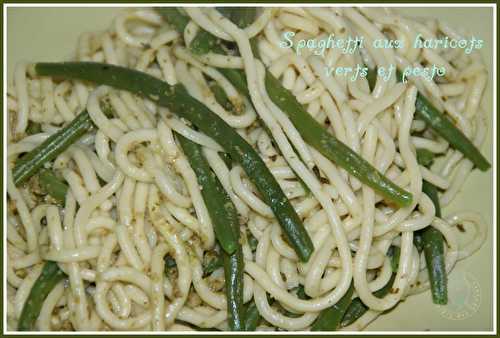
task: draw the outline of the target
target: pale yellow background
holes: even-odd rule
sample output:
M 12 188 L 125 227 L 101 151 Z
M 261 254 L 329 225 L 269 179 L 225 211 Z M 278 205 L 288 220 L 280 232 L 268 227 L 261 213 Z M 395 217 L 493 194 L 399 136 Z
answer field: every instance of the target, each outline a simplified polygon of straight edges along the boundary
M 492 212 L 493 184 L 493 170 L 483 173 L 475 170 L 465 184 L 462 191 L 452 205 L 444 210 L 444 214 L 459 210 L 473 210 L 481 212 L 489 226 L 488 240 L 478 253 L 465 261 L 460 262 L 451 275 L 450 298 L 462 299 L 463 295 L 473 288 L 471 305 L 464 308 L 459 306 L 444 308 L 433 305 L 429 292 L 409 298 L 390 313 L 382 316 L 369 326 L 369 330 L 411 330 L 415 331 L 432 330 L 493 330 L 492 288 L 493 264 L 493 216 Z M 30 61 L 59 61 L 67 59 L 74 53 L 77 39 L 80 32 L 104 29 L 110 24 L 113 16 L 119 9 L 115 8 L 7 8 L 7 46 L 8 76 L 10 80 L 15 62 L 22 59 Z M 491 70 L 493 62 L 492 56 L 493 44 L 492 28 L 493 24 L 493 10 L 489 8 L 404 8 L 403 13 L 420 16 L 431 16 L 449 21 L 456 27 L 463 27 L 485 41 L 485 46 L 482 50 L 483 58 Z M 492 160 L 492 86 L 493 76 L 490 72 L 490 79 L 483 105 L 490 118 L 490 127 L 486 142 L 482 150 L 488 159 Z M 443 310 L 447 313 L 474 313 L 470 317 L 458 320 L 448 320 L 442 314 Z M 469 277 L 467 282 L 463 279 L 464 273 Z M 469 307 L 479 305 L 476 311 Z

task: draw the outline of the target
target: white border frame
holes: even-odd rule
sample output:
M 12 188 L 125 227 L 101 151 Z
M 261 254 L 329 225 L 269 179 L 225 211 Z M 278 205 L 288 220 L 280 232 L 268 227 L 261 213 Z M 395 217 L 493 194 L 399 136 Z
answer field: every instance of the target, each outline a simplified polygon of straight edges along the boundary
M 493 8 L 493 124 L 493 143 L 492 165 L 493 185 L 493 234 L 493 331 L 366 331 L 356 332 L 336 331 L 335 335 L 412 335 L 418 334 L 423 335 L 497 335 L 497 329 L 497 228 L 496 230 L 497 211 L 497 107 L 497 5 L 489 3 L 380 3 L 363 3 L 339 4 L 334 5 L 340 7 L 362 6 L 369 7 L 457 7 Z M 2 164 L 6 169 L 7 141 L 6 137 L 7 119 L 8 114 L 6 106 L 7 96 L 7 9 L 17 7 L 142 7 L 155 6 L 174 7 L 178 6 L 187 7 L 212 7 L 219 4 L 230 7 L 248 7 L 252 6 L 261 7 L 270 7 L 274 6 L 287 7 L 324 7 L 326 3 L 316 3 L 312 4 L 300 3 L 221 3 L 198 4 L 186 3 L 143 3 L 137 4 L 121 3 L 52 3 L 48 4 L 34 3 L 17 3 L 3 4 L 3 81 L 4 91 L 2 95 L 4 104 L 3 111 L 3 148 L 4 156 Z M 257 335 L 304 335 L 311 334 L 306 331 L 290 332 L 220 332 L 214 333 L 206 331 L 195 331 L 183 332 L 171 331 L 161 332 L 141 331 L 137 332 L 129 331 L 119 332 L 115 331 L 101 332 L 88 331 L 84 332 L 23 332 L 7 330 L 7 319 L 6 315 L 3 319 L 3 335 L 93 335 L 187 335 Z M 3 210 L 6 210 L 6 177 L 4 171 L 3 182 Z M 3 290 L 5 299 L 7 292 L 7 281 L 6 274 L 3 274 Z M 334 335 L 328 332 L 314 332 L 314 335 Z M 4 226 L 2 243 L 6 243 L 6 231 Z M 7 302 L 3 302 L 3 314 L 7 313 Z M 3 259 L 4 268 L 7 263 L 7 254 L 3 254 Z M 6 213 L 2 218 L 3 224 L 7 224 Z

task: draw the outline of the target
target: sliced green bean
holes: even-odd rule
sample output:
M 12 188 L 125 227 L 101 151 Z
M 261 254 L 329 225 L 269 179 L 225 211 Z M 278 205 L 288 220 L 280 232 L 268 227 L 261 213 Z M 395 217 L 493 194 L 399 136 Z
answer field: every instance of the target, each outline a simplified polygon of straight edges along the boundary
M 93 124 L 88 113 L 85 111 L 80 114 L 66 126 L 62 128 L 48 138 L 38 146 L 16 161 L 13 171 L 14 184 L 18 185 L 26 181 L 35 174 L 44 164 L 49 162 L 54 159 L 71 145 L 76 142 L 79 138 L 90 130 Z
M 45 192 L 46 192 L 53 198 L 61 205 L 65 204 L 67 190 L 69 186 L 59 179 L 51 170 L 47 169 L 42 169 L 39 174 L 39 179 L 40 185 Z
M 217 102 L 226 110 L 236 112 L 236 110 L 232 103 L 227 96 L 223 88 L 220 86 L 215 82 L 214 81 L 211 85 L 210 83 L 210 88 Z
M 44 301 L 57 284 L 66 277 L 65 273 L 60 270 L 56 262 L 47 261 L 44 266 L 40 275 L 35 282 L 22 309 L 18 325 L 18 331 L 32 331 L 35 323 L 40 313 Z
M 232 331 L 243 331 L 245 328 L 243 300 L 243 278 L 244 264 L 242 250 L 239 246 L 234 253 L 230 255 L 223 253 L 224 262 L 225 284 L 225 290 L 227 302 L 228 318 L 228 322 L 229 326 Z
M 217 256 L 206 259 L 204 257 L 203 267 L 203 271 L 204 275 L 206 275 L 210 274 L 216 270 L 223 267 L 223 260 L 221 254 Z
M 219 54 L 225 54 L 223 49 L 224 41 L 216 37 L 210 33 L 202 29 L 200 29 L 189 45 L 190 50 L 195 54 L 200 55 L 206 54 L 212 52 Z
M 201 55 L 211 52 L 214 52 L 218 54 L 224 54 L 224 50 L 222 46 L 224 42 L 210 33 L 204 30 L 199 30 L 188 47 L 194 54 Z M 181 13 L 177 8 L 171 7 L 163 7 L 161 8 L 156 8 L 157 12 L 180 33 L 184 32 L 185 28 L 189 21 L 189 18 Z M 218 9 L 231 20 L 238 18 L 235 22 L 239 27 L 244 28 L 254 20 L 249 21 L 252 15 L 249 9 L 245 8 L 243 12 L 245 16 L 236 16 L 233 10 L 227 9 L 222 10 Z M 254 14 L 256 9 L 253 8 Z
M 487 159 L 483 156 L 473 143 L 442 113 L 435 108 L 426 97 L 419 93 L 418 94 L 415 102 L 417 115 L 421 118 L 437 133 L 447 141 L 448 141 L 450 145 L 461 152 L 466 157 L 474 163 L 474 165 L 482 171 L 488 170 L 491 166 Z
M 190 328 L 194 330 L 194 331 L 207 332 L 212 332 L 223 331 L 219 329 L 214 327 L 201 327 L 196 325 L 189 322 L 184 321 L 177 319 L 175 321 L 176 324 L 179 324 Z
M 256 305 L 254 301 L 252 300 L 250 304 L 246 307 L 245 312 L 244 331 L 255 331 L 257 328 L 262 318 L 261 317 Z
M 200 30 L 196 35 L 189 45 L 189 49 L 195 54 L 200 55 L 206 54 L 211 51 L 217 48 L 221 48 L 221 40 L 218 39 L 210 33 L 204 30 Z
M 322 311 L 316 320 L 311 327 L 311 331 L 336 331 L 340 326 L 342 320 L 346 312 L 349 307 L 354 289 L 353 283 L 352 283 L 348 290 L 337 303 L 330 307 Z
M 116 116 L 116 112 L 108 98 L 107 97 L 105 98 L 99 102 L 99 105 L 101 110 L 106 117 L 111 119 L 112 118 Z
M 423 247 L 431 289 L 432 298 L 434 303 L 443 305 L 447 303 L 447 278 L 444 248 L 445 243 L 443 235 L 438 230 L 431 226 L 429 226 L 422 231 Z M 434 203 L 437 217 L 441 217 L 441 213 L 440 208 L 437 190 L 435 186 L 424 180 L 422 190 Z
M 437 188 L 432 184 L 427 181 L 424 180 L 423 183 L 422 187 L 422 191 L 431 199 L 435 207 L 435 213 L 436 217 L 441 217 L 441 211 L 438 194 Z
M 286 113 L 305 141 L 312 146 L 330 160 L 345 169 L 351 174 L 375 190 L 384 197 L 400 206 L 407 206 L 411 204 L 412 200 L 412 194 L 404 190 L 395 184 L 379 172 L 365 160 L 346 145 L 337 139 L 319 124 L 303 107 L 297 100 L 293 94 L 282 86 L 280 82 L 270 73 L 266 71 L 266 89 L 271 99 L 282 111 Z
M 353 323 L 368 311 L 368 307 L 363 303 L 359 297 L 353 299 L 351 303 L 347 309 L 341 322 L 340 327 L 345 327 Z M 394 272 L 386 285 L 380 289 L 373 293 L 377 298 L 382 298 L 388 294 L 392 287 L 396 275 Z
M 225 252 L 223 255 L 225 278 L 225 286 L 228 314 L 228 322 L 231 330 L 236 331 L 244 330 L 243 313 L 243 258 L 241 248 L 239 242 L 239 221 L 236 209 L 230 198 L 213 172 L 203 154 L 201 146 L 180 135 L 176 135 L 180 144 L 197 177 L 198 183 L 201 187 L 201 192 L 212 222 L 217 240 Z
M 187 16 L 180 12 L 178 8 L 174 7 L 156 7 L 155 10 L 171 25 L 175 28 L 178 32 L 183 33 L 185 28 L 190 20 Z
M 391 259 L 391 268 L 393 272 L 388 282 L 380 289 L 374 292 L 374 296 L 381 298 L 385 297 L 390 291 L 394 282 L 398 268 L 399 264 L 400 254 L 400 248 L 392 245 L 389 249 L 388 254 Z M 363 303 L 359 297 L 353 299 L 351 303 L 345 312 L 344 316 L 340 324 L 340 327 L 344 327 L 349 325 L 353 323 L 357 320 L 368 311 L 368 307 Z
M 196 175 L 198 183 L 201 188 L 201 193 L 214 227 L 216 237 L 223 250 L 229 254 L 233 253 L 239 245 L 238 239 L 239 237 L 239 221 L 237 211 L 234 205 L 216 176 L 211 169 L 206 159 L 203 154 L 201 146 L 195 143 L 179 134 L 177 134 L 177 138 L 192 168 Z
M 253 252 L 257 249 L 258 243 L 258 241 L 248 229 L 246 233 L 247 242 L 252 252 Z
M 172 86 L 150 75 L 135 70 L 113 65 L 89 62 L 68 62 L 66 63 L 39 63 L 35 65 L 36 72 L 40 75 L 62 77 L 60 78 L 85 80 L 131 92 L 146 97 L 160 105 L 165 107 L 180 117 L 189 121 L 221 145 L 234 161 L 240 164 L 261 195 L 265 203 L 269 205 L 281 226 L 286 237 L 297 253 L 298 257 L 303 261 L 307 261 L 312 253 L 314 248 L 311 240 L 300 219 L 274 177 L 256 151 L 232 128 L 221 118 L 196 99 L 192 98 L 183 85 L 179 84 Z
M 246 78 L 244 74 L 241 70 L 228 68 L 217 68 L 231 83 L 238 91 L 239 93 L 248 97 L 250 97 L 250 94 L 247 85 Z

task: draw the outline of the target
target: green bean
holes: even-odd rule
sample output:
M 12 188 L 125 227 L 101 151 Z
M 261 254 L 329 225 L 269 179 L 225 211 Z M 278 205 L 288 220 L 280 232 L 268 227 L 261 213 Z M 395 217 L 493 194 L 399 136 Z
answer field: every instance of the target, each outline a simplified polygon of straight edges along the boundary
M 69 62 L 65 63 L 39 63 L 34 66 L 38 75 L 53 76 L 69 79 L 76 79 L 85 80 L 127 91 L 146 97 L 181 117 L 189 121 L 221 145 L 234 161 L 240 164 L 261 195 L 265 203 L 269 205 L 282 228 L 286 237 L 297 253 L 298 257 L 303 261 L 307 261 L 312 253 L 313 249 L 313 244 L 299 217 L 281 189 L 278 183 L 256 151 L 232 128 L 221 118 L 196 99 L 192 98 L 183 85 L 179 84 L 172 86 L 150 75 L 134 70 L 107 64 L 88 62 Z
M 239 244 L 239 221 L 236 209 L 230 198 L 213 172 L 203 154 L 201 146 L 189 140 L 181 135 L 177 135 L 178 140 L 192 167 L 197 177 L 198 183 L 201 187 L 201 192 L 212 222 L 217 240 L 225 252 L 223 255 L 225 278 L 225 286 L 230 330 L 239 331 L 243 330 L 243 258 L 241 248 Z
M 341 322 L 340 327 L 345 327 L 353 323 L 368 311 L 368 307 L 363 303 L 359 297 L 353 299 L 351 303 L 347 309 Z M 376 297 L 381 298 L 388 294 L 392 287 L 396 275 L 394 272 L 387 284 L 380 289 L 373 293 Z
M 305 293 L 305 291 L 304 284 L 303 286 L 301 283 L 297 289 L 296 293 L 298 298 L 301 299 L 306 300 L 311 298 Z
M 418 252 L 420 253 L 423 251 L 424 247 L 423 239 L 421 230 L 414 232 L 413 244 L 415 245 L 415 246 Z
M 344 327 L 351 325 L 353 323 L 361 317 L 368 311 L 368 307 L 362 302 L 360 298 L 354 298 L 345 313 L 344 316 L 341 321 L 340 326 L 341 328 Z
M 435 304 L 447 304 L 447 277 L 444 250 L 444 239 L 442 234 L 438 230 L 431 226 L 429 226 L 422 230 L 423 247 L 424 251 L 431 289 L 432 299 Z M 437 217 L 441 217 L 439 201 L 436 187 L 427 181 L 424 181 L 422 190 L 434 203 Z
M 16 161 L 13 171 L 14 184 L 18 185 L 26 181 L 36 173 L 46 163 L 54 159 L 93 127 L 89 114 L 85 111 L 81 113 L 66 126 L 62 128 L 24 156 Z
M 111 103 L 108 97 L 107 97 L 102 100 L 99 103 L 100 108 L 104 115 L 108 118 L 112 118 L 116 116 L 116 112 Z
M 217 10 L 222 14 L 229 19 L 234 23 L 240 28 L 245 28 L 254 22 L 257 12 L 257 7 L 218 7 Z
M 39 174 L 39 179 L 40 185 L 44 191 L 45 191 L 61 205 L 65 204 L 67 189 L 68 191 L 68 185 L 66 184 L 57 177 L 54 174 L 51 170 L 47 169 L 42 169 Z
M 227 96 L 223 88 L 220 86 L 215 82 L 214 81 L 211 85 L 210 83 L 210 88 L 217 102 L 226 110 L 236 112 L 236 110 L 232 103 Z
M 347 146 L 338 140 L 318 123 L 298 102 L 293 94 L 283 87 L 280 82 L 276 79 L 268 72 L 266 72 L 266 88 L 273 102 L 283 111 L 289 116 L 292 122 L 306 142 L 310 144 L 326 157 L 345 169 L 351 174 L 364 183 L 376 190 L 379 194 L 401 206 L 407 206 L 411 204 L 412 200 L 412 194 L 399 187 L 380 173 L 361 157 Z M 246 79 L 244 74 L 241 70 L 220 68 L 219 70 L 235 87 L 239 92 L 249 97 L 249 92 Z M 238 14 L 247 20 L 251 16 L 235 7 L 233 20 L 237 20 Z M 215 48 L 212 52 L 216 52 L 220 53 L 221 51 Z M 178 15 L 183 15 L 179 11 Z
M 44 266 L 40 275 L 35 282 L 30 292 L 26 301 L 23 306 L 18 325 L 18 331 L 29 331 L 33 330 L 36 321 L 40 313 L 44 301 L 57 284 L 67 276 L 61 271 L 56 263 L 51 261 L 47 261 Z
M 171 25 L 180 33 L 183 33 L 185 28 L 190 20 L 187 16 L 181 13 L 178 8 L 174 7 L 158 7 L 154 9 Z
M 236 209 L 230 198 L 213 172 L 202 152 L 202 148 L 197 144 L 177 133 L 177 138 L 194 172 L 195 172 L 202 196 L 213 224 L 217 240 L 226 253 L 232 254 L 239 245 L 238 239 L 239 237 L 239 221 Z
M 470 140 L 447 118 L 445 114 L 436 109 L 432 103 L 424 96 L 418 92 L 415 104 L 416 111 L 415 115 L 423 120 L 438 134 L 442 137 L 454 148 L 458 150 L 467 158 L 473 162 L 476 167 L 483 171 L 485 171 L 489 169 L 491 165 Z M 401 72 L 397 71 L 397 77 L 399 81 L 403 81 L 403 76 Z M 373 73 L 377 71 L 376 70 L 368 70 Z
M 346 312 L 349 307 L 354 289 L 353 283 L 352 283 L 348 290 L 337 303 L 330 307 L 322 311 L 316 320 L 311 327 L 311 331 L 336 331 L 339 327 L 342 320 Z
M 330 160 L 345 169 L 351 174 L 375 190 L 384 197 L 400 206 L 407 206 L 411 204 L 412 200 L 412 194 L 402 189 L 384 176 L 373 167 L 369 163 L 343 143 L 336 138 L 320 125 L 303 107 L 297 100 L 293 94 L 283 87 L 279 81 L 270 73 L 266 71 L 266 85 L 267 91 L 271 99 L 282 111 L 286 113 L 305 141 L 312 146 Z
M 244 74 L 241 70 L 228 68 L 217 68 L 217 70 L 223 74 L 231 83 L 238 91 L 240 93 L 250 98 L 250 93 L 247 86 L 246 78 Z
M 244 266 L 242 250 L 240 246 L 239 246 L 234 253 L 230 255 L 223 253 L 224 263 L 225 285 L 225 290 L 227 302 L 228 318 L 228 322 L 229 326 L 232 331 L 242 331 L 245 329 L 243 299 L 243 274 Z
M 261 317 L 256 305 L 254 301 L 253 301 L 246 307 L 245 312 L 244 331 L 255 331 L 261 320 Z

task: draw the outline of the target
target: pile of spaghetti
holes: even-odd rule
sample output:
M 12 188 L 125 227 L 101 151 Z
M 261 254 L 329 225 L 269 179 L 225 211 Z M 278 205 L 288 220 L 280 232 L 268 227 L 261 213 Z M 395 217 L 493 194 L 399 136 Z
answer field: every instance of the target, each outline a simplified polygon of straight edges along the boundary
M 490 165 L 478 150 L 485 138 L 487 117 L 480 105 L 488 76 L 477 50 L 467 55 L 462 49 L 413 49 L 410 42 L 420 35 L 426 39 L 467 38 L 438 20 L 406 18 L 391 10 L 372 8 L 187 8 L 130 9 L 119 13 L 107 31 L 81 34 L 72 63 L 18 63 L 8 92 L 7 249 L 7 323 L 11 330 L 240 330 L 359 330 L 407 297 L 430 289 L 429 302 L 447 304 L 447 275 L 458 261 L 472 255 L 486 239 L 486 227 L 481 216 L 471 211 L 442 215 L 440 209 L 454 199 L 474 167 L 486 171 Z M 323 56 L 303 50 L 301 54 L 279 47 L 284 33 L 292 31 L 295 40 L 324 38 L 333 33 L 336 37 L 363 36 L 366 46 L 351 54 L 330 48 Z M 403 84 L 397 72 L 387 81 L 377 76 L 376 69 L 393 65 L 399 69 L 425 67 L 433 64 L 446 68 L 446 74 L 431 81 L 411 77 Z M 352 81 L 344 75 L 326 74 L 325 67 L 355 67 L 365 65 L 369 74 Z M 406 49 L 369 48 L 376 39 L 400 39 Z M 458 240 L 463 224 L 474 230 L 468 241 Z

